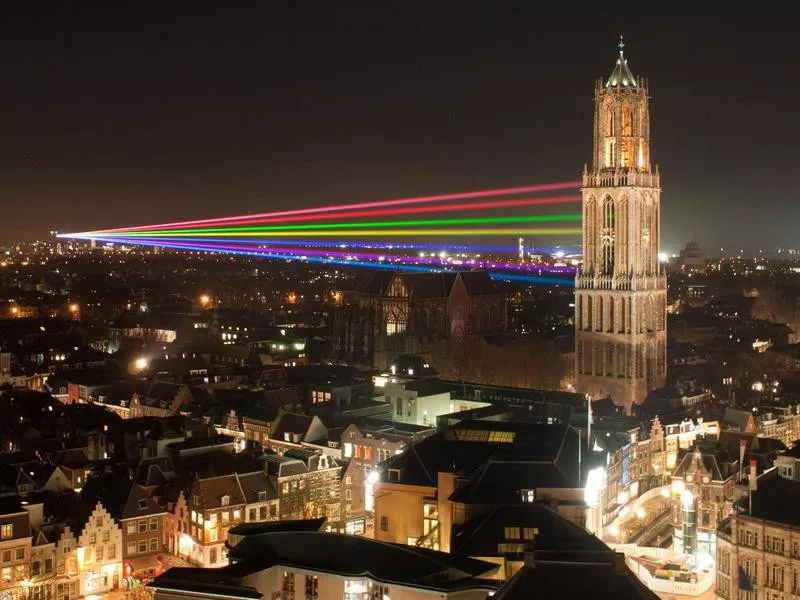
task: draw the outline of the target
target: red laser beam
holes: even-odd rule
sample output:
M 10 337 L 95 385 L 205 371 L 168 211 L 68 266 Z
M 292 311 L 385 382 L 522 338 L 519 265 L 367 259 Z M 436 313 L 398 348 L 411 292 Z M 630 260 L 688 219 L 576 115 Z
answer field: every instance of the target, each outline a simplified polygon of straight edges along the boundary
M 363 217 L 442 212 L 458 210 L 473 210 L 540 205 L 553 205 L 577 202 L 581 200 L 581 195 L 570 195 L 572 196 L 537 198 L 530 198 L 484 202 L 476 202 L 417 207 L 406 207 L 360 211 L 352 211 L 337 213 L 326 213 L 322 215 L 301 215 L 284 218 L 246 220 L 226 222 L 225 226 L 251 225 L 277 223 L 284 223 L 304 221 L 317 221 Z
M 391 206 L 418 204 L 472 198 L 481 198 L 493 196 L 506 196 L 514 194 L 531 193 L 569 189 L 574 189 L 580 186 L 581 182 L 577 181 L 555 183 L 462 193 L 438 195 L 391 200 L 377 201 L 284 211 L 208 219 L 167 223 L 160 224 L 84 232 L 80 235 L 168 229 L 179 227 L 192 227 L 200 225 L 214 226 L 236 221 L 249 221 L 254 219 L 269 218 L 273 219 L 279 217 L 299 215 L 329 213 L 340 211 L 347 211 L 370 208 L 380 208 Z

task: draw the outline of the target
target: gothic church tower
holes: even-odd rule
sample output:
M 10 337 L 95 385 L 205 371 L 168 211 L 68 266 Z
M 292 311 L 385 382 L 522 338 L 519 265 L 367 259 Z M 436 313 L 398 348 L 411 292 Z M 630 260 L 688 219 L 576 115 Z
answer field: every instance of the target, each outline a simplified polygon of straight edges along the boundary
M 591 170 L 584 169 L 582 180 L 583 240 L 583 266 L 576 276 L 576 381 L 578 390 L 596 399 L 610 397 L 629 412 L 632 405 L 642 403 L 649 391 L 664 386 L 666 379 L 666 279 L 661 270 L 658 258 L 660 231 L 660 186 L 658 169 L 652 170 L 650 163 L 650 136 L 647 81 L 633 76 L 624 56 L 621 39 L 619 57 L 608 81 L 598 80 L 595 91 L 593 162 Z

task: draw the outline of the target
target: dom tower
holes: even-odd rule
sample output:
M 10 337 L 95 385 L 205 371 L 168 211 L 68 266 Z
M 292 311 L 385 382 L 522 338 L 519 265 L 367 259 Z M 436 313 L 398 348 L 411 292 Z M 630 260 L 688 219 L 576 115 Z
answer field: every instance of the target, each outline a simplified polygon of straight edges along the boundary
M 649 391 L 666 385 L 666 280 L 658 261 L 660 230 L 660 187 L 658 169 L 652 170 L 650 162 L 650 136 L 647 81 L 633 75 L 623 54 L 623 44 L 621 40 L 619 57 L 608 81 L 598 80 L 595 89 L 593 161 L 591 170 L 584 169 L 582 180 L 583 242 L 584 263 L 576 278 L 576 380 L 578 390 L 595 398 L 610 397 L 629 412 L 632 405 L 642 403 Z

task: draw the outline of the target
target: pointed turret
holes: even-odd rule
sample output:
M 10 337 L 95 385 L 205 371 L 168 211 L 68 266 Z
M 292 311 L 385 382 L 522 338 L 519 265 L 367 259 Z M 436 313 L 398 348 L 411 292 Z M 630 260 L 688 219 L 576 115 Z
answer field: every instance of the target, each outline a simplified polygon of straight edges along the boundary
M 627 60 L 624 56 L 624 42 L 622 34 L 619 43 L 619 57 L 613 70 L 606 83 L 606 87 L 621 87 L 636 86 L 636 80 L 629 68 L 627 64 Z

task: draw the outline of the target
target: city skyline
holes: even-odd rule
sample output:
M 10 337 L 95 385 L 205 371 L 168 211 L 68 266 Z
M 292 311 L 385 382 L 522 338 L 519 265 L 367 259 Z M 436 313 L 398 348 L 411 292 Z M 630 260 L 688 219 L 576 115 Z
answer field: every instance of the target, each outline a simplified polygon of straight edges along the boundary
M 574 179 L 590 158 L 591 80 L 608 76 L 616 56 L 617 35 L 625 34 L 630 68 L 651 78 L 654 133 L 659 142 L 651 161 L 670 177 L 664 192 L 664 251 L 675 252 L 688 240 L 697 239 L 708 253 L 738 249 L 793 245 L 792 214 L 785 199 L 796 193 L 791 146 L 797 125 L 788 104 L 798 84 L 785 74 L 795 55 L 779 23 L 764 27 L 768 14 L 721 14 L 711 6 L 693 11 L 688 28 L 685 15 L 658 10 L 655 6 L 599 8 L 573 15 L 567 6 L 548 6 L 489 14 L 428 10 L 423 20 L 411 9 L 399 13 L 287 9 L 281 14 L 141 13 L 121 18 L 103 12 L 56 11 L 37 17 L 20 9 L 5 37 L 3 111 L 6 116 L 3 194 L 13 208 L 0 231 L 2 243 L 43 236 L 51 229 L 70 231 L 251 212 Z M 766 131 L 770 153 L 754 153 Z M 753 222 L 761 223 L 762 238 L 752 235 Z M 769 82 L 769 94 L 750 81 Z M 659 21 L 657 37 L 647 23 Z

